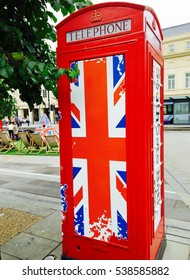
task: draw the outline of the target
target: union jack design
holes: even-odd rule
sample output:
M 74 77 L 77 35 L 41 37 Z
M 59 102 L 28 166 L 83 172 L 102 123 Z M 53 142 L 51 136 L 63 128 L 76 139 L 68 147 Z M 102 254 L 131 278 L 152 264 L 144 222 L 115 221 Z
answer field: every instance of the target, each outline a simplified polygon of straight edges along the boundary
M 71 69 L 77 63 L 80 70 L 80 75 L 77 77 L 75 82 L 71 84 L 71 101 L 72 99 L 71 108 L 72 128 L 72 136 L 85 137 L 86 137 L 86 126 L 85 117 L 86 119 L 85 112 L 85 107 L 84 88 L 84 76 L 83 63 L 84 62 L 80 61 L 79 62 L 75 62 L 71 64 Z
M 119 56 L 108 57 L 107 60 L 107 80 L 110 82 L 107 84 L 108 90 L 108 119 L 109 133 L 109 137 L 125 137 L 126 135 L 126 119 L 125 100 L 126 96 L 125 95 L 125 66 L 124 59 L 123 55 L 117 55 Z
M 79 234 L 88 236 L 89 230 L 89 225 L 88 220 L 89 222 L 88 203 L 88 194 L 87 173 L 87 160 L 83 159 L 73 159 L 73 170 L 74 190 L 74 219 L 75 231 Z
M 126 155 L 126 104 L 125 81 L 125 63 L 123 54 L 106 57 L 86 60 L 84 61 L 73 62 L 72 66 L 77 62 L 80 73 L 71 87 L 71 107 L 72 129 L 73 153 L 73 177 L 74 199 L 74 222 L 76 235 L 77 234 L 108 242 L 114 237 L 118 240 L 123 239 L 128 240 L 127 215 L 127 178 Z
M 127 186 L 127 177 L 126 166 L 126 162 L 116 161 L 110 161 L 110 167 L 111 197 L 112 225 L 112 230 L 116 235 L 119 238 L 128 238 L 127 222 L 125 218 L 127 214 L 127 203 L 126 205 L 127 198 L 127 194 L 126 190 Z
M 57 130 L 52 125 L 49 119 L 46 114 L 43 114 L 40 119 L 39 122 L 38 128 L 37 126 L 35 129 L 35 133 L 36 133 L 40 134 L 45 140 L 44 136 L 47 135 L 56 135 L 58 140 L 59 138 L 59 134 Z M 42 126 L 45 125 L 45 127 Z
M 68 202 L 67 204 L 66 196 L 67 198 L 66 194 L 66 190 L 68 187 L 66 184 L 65 185 L 61 186 L 63 185 L 59 186 L 62 188 L 60 189 L 61 195 L 61 206 L 62 212 L 67 212 Z

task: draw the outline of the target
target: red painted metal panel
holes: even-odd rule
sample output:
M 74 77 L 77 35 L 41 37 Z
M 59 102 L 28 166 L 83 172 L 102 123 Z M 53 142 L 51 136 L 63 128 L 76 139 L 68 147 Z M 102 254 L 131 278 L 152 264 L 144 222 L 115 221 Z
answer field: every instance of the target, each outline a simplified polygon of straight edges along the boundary
M 86 8 L 70 16 L 57 26 L 58 36 L 57 60 L 60 67 L 72 67 L 77 64 L 81 73 L 71 85 L 66 77 L 61 77 L 58 84 L 59 94 L 59 107 L 62 117 L 60 121 L 60 136 L 61 196 L 63 219 L 62 227 L 63 237 L 63 246 L 62 253 L 64 258 L 85 259 L 155 259 L 164 237 L 163 164 L 163 91 L 163 61 L 161 53 L 161 44 L 162 36 L 159 23 L 153 11 L 147 7 L 126 3 L 106 3 Z

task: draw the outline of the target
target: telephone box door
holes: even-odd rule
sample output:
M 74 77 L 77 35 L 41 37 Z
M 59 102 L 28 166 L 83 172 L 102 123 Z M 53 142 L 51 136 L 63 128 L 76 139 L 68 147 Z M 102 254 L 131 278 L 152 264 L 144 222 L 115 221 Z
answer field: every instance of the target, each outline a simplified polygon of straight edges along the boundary
M 69 153 L 68 147 L 72 146 L 71 156 L 72 160 L 70 161 L 68 156 L 61 157 L 61 166 L 72 166 L 72 173 L 69 178 L 68 173 L 61 177 L 68 177 L 68 184 L 62 184 L 62 194 L 72 198 L 73 206 L 69 205 L 65 210 L 65 221 L 63 221 L 63 230 L 65 238 L 63 236 L 63 250 L 66 255 L 77 259 L 90 258 L 100 258 L 107 259 L 111 258 L 115 259 L 118 253 L 120 259 L 126 259 L 126 249 L 131 258 L 133 258 L 133 254 L 135 235 L 134 226 L 135 206 L 134 189 L 128 190 L 128 180 L 132 182 L 134 176 L 128 177 L 127 173 L 128 159 L 132 156 L 132 152 L 128 147 L 128 142 L 133 138 L 133 132 L 129 133 L 129 138 L 127 134 L 133 126 L 134 119 L 128 120 L 128 130 L 126 127 L 126 122 L 127 108 L 131 106 L 133 96 L 127 95 L 126 88 L 126 83 L 128 83 L 128 91 L 130 94 L 130 85 L 132 85 L 134 80 L 134 71 L 128 71 L 134 64 L 133 55 L 135 44 L 130 44 L 127 49 L 118 51 L 116 47 L 112 48 L 113 55 L 103 56 L 101 52 L 96 52 L 91 59 L 90 55 L 88 59 L 69 60 L 70 68 L 78 66 L 80 73 L 70 86 L 71 90 L 70 99 L 71 131 L 71 136 L 65 134 L 62 146 L 64 156 Z M 68 118 L 63 114 L 68 112 L 68 104 L 64 101 L 62 110 L 63 120 Z M 72 232 L 68 225 L 68 220 L 73 222 Z M 122 251 L 116 249 L 118 245 L 122 245 Z M 127 200 L 131 196 L 131 203 Z M 66 61 L 64 56 L 62 61 Z M 61 201 L 66 201 L 63 197 Z

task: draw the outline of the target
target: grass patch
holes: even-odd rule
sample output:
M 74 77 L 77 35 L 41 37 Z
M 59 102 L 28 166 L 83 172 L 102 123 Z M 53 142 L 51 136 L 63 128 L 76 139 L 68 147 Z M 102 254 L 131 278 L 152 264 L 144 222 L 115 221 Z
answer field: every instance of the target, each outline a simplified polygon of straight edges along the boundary
M 18 150 L 14 149 L 11 150 L 6 153 L 4 152 L 6 151 L 0 152 L 0 155 L 18 155 L 17 153 L 20 148 L 21 140 L 17 140 L 19 141 L 14 141 L 15 144 Z M 30 154 L 29 152 L 25 154 L 24 155 L 24 151 L 23 154 L 18 154 L 22 156 L 22 155 L 25 156 L 23 155 L 32 156 L 47 156 L 46 151 L 46 147 L 44 147 L 42 151 L 38 154 Z M 59 156 L 59 154 L 53 153 L 48 153 L 48 156 Z

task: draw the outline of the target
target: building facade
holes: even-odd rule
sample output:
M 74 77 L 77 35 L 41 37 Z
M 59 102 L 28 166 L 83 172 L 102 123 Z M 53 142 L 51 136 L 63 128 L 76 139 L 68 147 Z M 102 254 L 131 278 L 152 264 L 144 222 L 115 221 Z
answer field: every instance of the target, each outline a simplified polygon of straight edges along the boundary
M 190 124 L 190 23 L 180 25 L 171 27 L 163 29 L 164 40 L 163 43 L 164 69 L 164 91 L 165 101 L 164 109 L 165 117 L 164 115 L 165 123 L 178 124 Z M 43 103 L 35 107 L 33 111 L 29 110 L 27 103 L 22 102 L 19 97 L 19 92 L 13 93 L 17 100 L 17 104 L 19 108 L 18 112 L 18 116 L 25 118 L 29 116 L 31 124 L 38 120 L 45 112 L 52 122 L 55 123 L 55 117 L 58 111 L 58 104 L 57 100 L 52 93 L 46 90 L 42 86 L 41 94 L 43 99 Z
M 39 121 L 40 117 L 45 113 L 49 118 L 52 123 L 55 123 L 56 121 L 56 116 L 58 112 L 58 102 L 54 95 L 53 95 L 51 91 L 47 91 L 43 86 L 41 90 L 41 95 L 43 99 L 43 103 L 34 107 L 34 110 L 30 111 L 28 104 L 26 102 L 22 102 L 19 97 L 19 92 L 18 90 L 16 91 L 12 94 L 17 101 L 18 112 L 18 116 L 20 116 L 24 119 L 27 119 L 25 118 L 29 117 L 30 123 L 34 124 L 32 123 Z
M 164 87 L 165 105 L 164 109 L 165 113 L 165 123 L 182 124 L 190 124 L 190 23 L 186 23 L 188 24 L 184 24 L 168 28 L 162 30 L 164 37 L 163 45 L 164 67 Z

